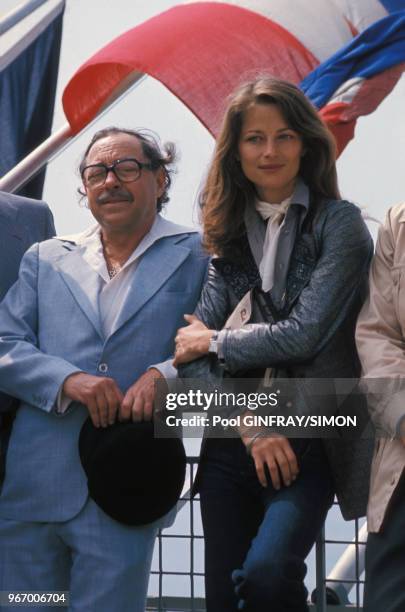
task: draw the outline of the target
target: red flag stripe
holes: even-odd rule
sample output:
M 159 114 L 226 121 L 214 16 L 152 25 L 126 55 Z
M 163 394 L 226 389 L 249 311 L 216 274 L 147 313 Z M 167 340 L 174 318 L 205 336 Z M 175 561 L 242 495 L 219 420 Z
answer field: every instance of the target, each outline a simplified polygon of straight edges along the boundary
M 288 31 L 264 17 L 252 11 L 226 4 L 205 2 L 175 7 L 147 21 L 115 39 L 86 62 L 74 75 L 64 91 L 63 102 L 65 113 L 74 133 L 80 131 L 99 111 L 120 85 L 121 81 L 134 72 L 149 74 L 161 82 L 188 106 L 210 132 L 215 135 L 225 99 L 238 83 L 259 73 L 265 72 L 297 83 L 318 65 L 318 60 Z
M 344 17 L 345 11 L 335 5 L 335 0 L 293 0 L 293 4 L 287 0 L 221 0 L 225 3 L 254 11 L 286 29 L 295 37 L 321 62 L 325 60 L 339 48 L 352 39 L 352 34 Z M 191 0 L 195 2 L 201 0 Z
M 320 114 L 334 135 L 337 143 L 338 155 L 340 155 L 353 137 L 357 118 L 374 112 L 379 105 L 395 86 L 402 73 L 405 71 L 405 62 L 387 70 L 369 79 L 365 79 L 350 102 L 334 101 L 333 100 L 321 109 Z

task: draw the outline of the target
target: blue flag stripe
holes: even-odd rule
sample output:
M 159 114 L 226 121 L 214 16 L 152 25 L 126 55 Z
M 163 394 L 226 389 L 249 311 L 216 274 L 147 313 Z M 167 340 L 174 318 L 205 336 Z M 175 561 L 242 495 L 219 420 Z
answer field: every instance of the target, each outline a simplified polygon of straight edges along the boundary
M 384 18 L 373 24 L 327 60 L 321 64 L 301 82 L 300 87 L 318 108 L 322 108 L 330 99 L 333 94 L 344 82 L 356 77 L 369 78 L 393 66 L 405 61 L 405 11 Z
M 397 12 L 403 10 L 405 10 L 405 1 L 403 0 L 380 0 L 380 2 L 389 13 Z

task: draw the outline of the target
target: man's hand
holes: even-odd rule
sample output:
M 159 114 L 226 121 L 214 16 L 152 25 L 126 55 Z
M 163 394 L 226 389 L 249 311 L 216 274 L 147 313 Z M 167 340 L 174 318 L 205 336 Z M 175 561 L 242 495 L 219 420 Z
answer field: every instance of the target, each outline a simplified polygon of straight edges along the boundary
M 119 413 L 119 420 L 124 421 L 131 420 L 137 422 L 144 420 L 148 421 L 152 419 L 153 409 L 153 404 L 156 392 L 155 385 L 155 379 L 164 378 L 160 371 L 155 368 L 152 368 L 147 371 L 128 389 L 122 402 Z
M 176 367 L 180 364 L 192 361 L 208 353 L 210 341 L 214 331 L 209 329 L 194 315 L 184 315 L 184 319 L 190 324 L 186 327 L 183 327 L 178 330 L 175 340 L 176 347 L 175 354 L 175 358 L 173 364 Z
M 288 486 L 295 480 L 299 473 L 299 469 L 296 456 L 287 438 L 280 436 L 273 436 L 260 437 L 256 438 L 251 448 L 250 453 L 254 461 L 258 478 L 262 486 L 267 487 L 267 482 L 265 470 L 266 464 L 268 469 L 274 489 L 279 490 L 282 484 Z M 251 438 L 250 436 L 242 436 L 243 443 L 247 446 Z M 282 483 L 280 480 L 281 475 Z
M 66 378 L 63 385 L 63 393 L 72 400 L 80 402 L 86 406 L 95 427 L 106 427 L 113 424 L 115 420 L 120 406 L 123 399 L 123 395 L 116 383 L 112 378 L 104 377 L 100 377 L 84 373 L 74 373 Z

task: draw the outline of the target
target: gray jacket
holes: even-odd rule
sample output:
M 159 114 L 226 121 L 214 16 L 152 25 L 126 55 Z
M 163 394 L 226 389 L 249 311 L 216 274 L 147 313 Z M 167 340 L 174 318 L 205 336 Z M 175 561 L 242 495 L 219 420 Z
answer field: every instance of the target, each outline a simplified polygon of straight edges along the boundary
M 44 202 L 18 196 L 0 191 L 0 301 L 3 299 L 9 289 L 17 279 L 20 262 L 25 251 L 35 242 L 41 241 L 51 237 L 55 234 L 55 230 L 52 213 Z M 0 392 L 0 486 L 3 478 L 5 454 L 7 446 L 9 433 L 14 415 L 15 401 L 10 397 Z
M 0 301 L 4 297 L 9 288 L 17 279 L 20 262 L 24 253 L 33 243 L 48 239 L 55 235 L 55 230 L 52 213 L 44 202 L 18 196 L 0 191 Z
M 287 370 L 289 376 L 299 378 L 353 378 L 359 376 L 360 366 L 354 341 L 355 322 L 366 293 L 368 270 L 373 251 L 372 239 L 357 207 L 346 201 L 327 200 L 320 203 L 316 212 L 301 210 L 297 213 L 303 216 L 290 256 L 283 305 L 277 309 L 270 298 L 272 317 L 269 322 L 246 324 L 242 330 L 230 330 L 225 333 L 222 349 L 226 369 L 232 376 L 257 368 L 273 367 Z M 208 277 L 195 313 L 210 329 L 220 330 L 239 301 L 250 288 L 261 284 L 257 269 L 246 238 L 238 253 L 231 257 L 214 259 L 211 264 Z M 335 482 L 342 510 L 347 518 L 363 514 L 365 510 L 367 491 L 363 490 L 360 499 L 354 499 L 358 486 L 357 479 L 367 481 L 372 446 L 367 439 L 359 452 L 357 442 L 348 441 L 348 455 L 344 457 L 343 440 L 329 440 L 326 449 L 331 459 L 335 481 L 342 481 L 337 463 L 340 458 L 345 464 L 344 482 Z M 213 372 L 212 357 L 205 357 L 178 368 L 181 378 L 200 378 L 209 379 Z M 360 455 L 362 460 L 358 471 L 351 463 L 352 458 Z

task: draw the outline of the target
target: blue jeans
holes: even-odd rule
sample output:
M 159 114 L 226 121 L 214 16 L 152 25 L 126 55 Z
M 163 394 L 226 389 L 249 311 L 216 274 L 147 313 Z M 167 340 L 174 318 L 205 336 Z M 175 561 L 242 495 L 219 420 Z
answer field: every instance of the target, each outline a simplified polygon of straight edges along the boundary
M 214 612 L 303 612 L 307 611 L 307 592 L 303 580 L 306 572 L 305 559 L 316 539 L 333 499 L 333 487 L 330 473 L 321 442 L 315 439 L 291 440 L 301 469 L 298 478 L 291 486 L 275 490 L 270 483 L 267 488 L 263 488 L 258 481 L 252 459 L 246 455 L 245 447 L 239 439 L 209 439 L 206 444 L 199 475 L 199 487 L 205 542 L 205 567 L 207 612 Z

